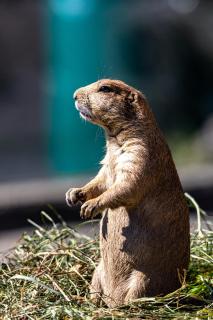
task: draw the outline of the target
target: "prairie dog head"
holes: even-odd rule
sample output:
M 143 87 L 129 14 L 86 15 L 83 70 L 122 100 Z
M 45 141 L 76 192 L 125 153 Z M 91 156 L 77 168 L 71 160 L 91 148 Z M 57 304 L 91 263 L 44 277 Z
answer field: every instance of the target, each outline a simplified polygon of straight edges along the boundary
M 107 131 L 112 133 L 119 129 L 123 125 L 127 123 L 135 122 L 145 117 L 147 112 L 147 105 L 145 97 L 137 90 L 118 80 L 104 79 L 81 88 L 75 91 L 74 96 L 76 109 L 80 112 L 81 117 L 91 122 L 99 125 L 106 129 Z

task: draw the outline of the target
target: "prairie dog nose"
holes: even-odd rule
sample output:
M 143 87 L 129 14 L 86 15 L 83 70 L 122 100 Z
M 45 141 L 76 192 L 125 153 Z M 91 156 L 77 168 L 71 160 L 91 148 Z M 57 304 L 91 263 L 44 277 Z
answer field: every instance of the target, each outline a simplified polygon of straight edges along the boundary
M 73 99 L 76 100 L 77 100 L 77 96 L 78 90 L 76 90 L 73 95 Z
M 81 87 L 76 90 L 75 91 L 73 95 L 74 100 L 78 100 L 80 97 L 84 95 L 84 89 L 85 88 Z
M 73 95 L 73 99 L 76 100 L 77 100 L 83 96 L 84 96 L 85 92 L 84 87 L 81 87 L 76 90 L 75 91 Z

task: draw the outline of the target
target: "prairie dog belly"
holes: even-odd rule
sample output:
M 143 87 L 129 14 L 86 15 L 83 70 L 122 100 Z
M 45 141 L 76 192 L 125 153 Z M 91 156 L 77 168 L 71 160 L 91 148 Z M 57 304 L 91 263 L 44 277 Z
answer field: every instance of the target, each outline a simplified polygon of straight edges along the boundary
M 101 248 L 102 256 L 104 263 L 115 266 L 116 265 L 122 265 L 120 260 L 124 259 L 127 265 L 132 265 L 133 259 L 135 264 L 137 257 L 137 252 L 139 248 L 141 252 L 141 249 L 142 244 L 143 240 L 143 232 L 139 216 L 140 212 L 136 209 L 132 210 L 128 210 L 124 207 L 122 207 L 113 210 L 109 209 L 105 211 L 101 220 L 100 227 L 100 244 Z M 140 243 L 140 246 L 137 245 Z
M 104 213 L 100 225 L 100 243 L 102 255 L 105 264 L 108 265 L 116 266 L 119 270 L 119 265 L 123 265 L 122 261 L 125 261 L 126 269 L 129 263 L 129 269 L 139 269 L 145 272 L 149 271 L 149 268 L 160 267 L 164 268 L 167 264 L 166 256 L 174 259 L 174 266 L 173 267 L 179 264 L 178 260 L 185 260 L 181 254 L 178 258 L 176 253 L 182 246 L 184 244 L 188 242 L 188 235 L 182 225 L 186 224 L 187 215 L 181 214 L 178 221 L 169 220 L 168 217 L 169 213 L 158 210 L 151 212 L 147 212 L 142 204 L 135 208 L 129 209 L 122 207 L 113 210 L 107 209 Z M 161 219 L 158 219 L 158 223 L 156 223 L 156 219 L 153 219 L 154 216 L 161 216 Z M 168 219 L 167 223 L 164 222 Z

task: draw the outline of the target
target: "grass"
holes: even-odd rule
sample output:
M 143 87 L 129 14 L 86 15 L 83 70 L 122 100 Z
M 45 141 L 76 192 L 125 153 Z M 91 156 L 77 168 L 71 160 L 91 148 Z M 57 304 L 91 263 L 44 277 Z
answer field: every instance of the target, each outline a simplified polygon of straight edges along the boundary
M 4 257 L 5 262 L 0 265 L 0 318 L 5 320 L 14 319 L 22 320 L 35 319 L 52 319 L 56 320 L 81 319 L 91 320 L 102 319 L 213 319 L 212 299 L 213 295 L 213 245 L 213 231 L 202 229 L 201 218 L 205 214 L 198 206 L 192 197 L 186 195 L 190 205 L 197 209 L 198 229 L 191 237 L 191 262 L 187 276 L 180 289 L 164 297 L 142 298 L 127 305 L 116 309 L 110 309 L 104 306 L 96 307 L 90 300 L 88 289 L 92 274 L 99 257 L 99 246 L 98 241 L 79 234 L 63 222 L 57 226 L 51 217 L 42 212 L 42 216 L 53 225 L 49 227 L 38 226 L 34 223 L 35 229 L 32 235 L 25 233 L 15 248 Z

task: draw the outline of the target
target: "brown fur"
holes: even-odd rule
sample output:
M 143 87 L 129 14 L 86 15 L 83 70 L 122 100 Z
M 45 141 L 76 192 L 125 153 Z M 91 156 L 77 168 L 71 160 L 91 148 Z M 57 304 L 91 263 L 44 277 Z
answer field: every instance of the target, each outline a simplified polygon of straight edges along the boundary
M 150 109 L 147 101 L 142 93 L 120 81 L 104 79 L 75 91 L 76 107 L 84 118 L 103 127 L 106 133 L 106 141 L 107 151 L 101 169 L 96 177 L 82 188 L 71 189 L 66 193 L 66 198 L 69 205 L 81 201 L 81 217 L 90 218 L 101 212 L 103 213 L 100 228 L 100 238 L 101 260 L 94 273 L 91 285 L 92 296 L 97 302 L 101 295 L 109 307 L 113 307 L 143 296 L 154 296 L 171 292 L 181 286 L 181 281 L 188 266 L 189 258 L 189 220 L 188 209 L 174 163 L 169 149 Z

